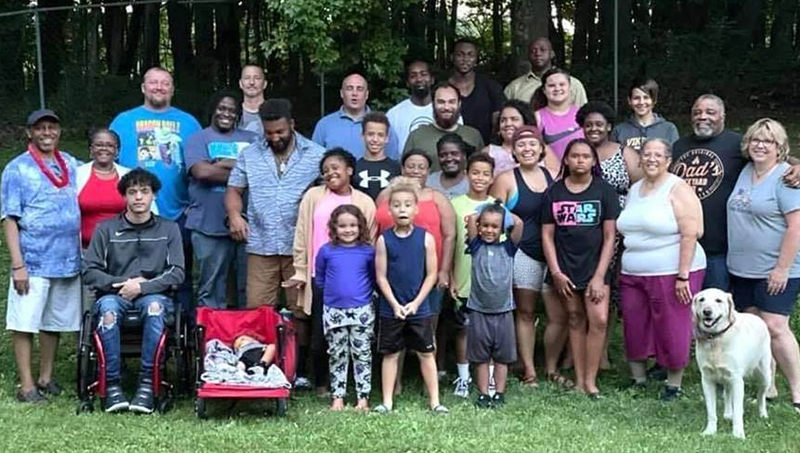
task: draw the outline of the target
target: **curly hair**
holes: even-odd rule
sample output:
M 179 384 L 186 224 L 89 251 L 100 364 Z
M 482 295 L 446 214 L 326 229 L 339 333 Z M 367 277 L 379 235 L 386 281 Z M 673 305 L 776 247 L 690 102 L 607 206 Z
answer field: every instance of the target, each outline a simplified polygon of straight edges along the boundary
M 359 231 L 357 242 L 360 244 L 370 244 L 370 234 L 366 218 L 359 208 L 351 204 L 345 204 L 339 206 L 332 212 L 329 220 L 327 226 L 329 234 L 330 242 L 335 245 L 340 244 L 336 231 L 339 217 L 343 214 L 349 214 L 355 217 L 357 220 Z

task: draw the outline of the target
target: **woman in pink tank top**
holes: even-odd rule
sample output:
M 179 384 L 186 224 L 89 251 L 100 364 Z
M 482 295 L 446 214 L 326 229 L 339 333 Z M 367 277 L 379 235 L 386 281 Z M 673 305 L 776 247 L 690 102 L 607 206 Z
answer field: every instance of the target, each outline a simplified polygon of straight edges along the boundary
M 571 103 L 570 94 L 570 74 L 565 70 L 553 67 L 542 76 L 542 92 L 547 101 L 546 106 L 535 111 L 535 117 L 538 128 L 545 142 L 552 150 L 556 158 L 560 161 L 568 144 L 573 140 L 579 138 L 584 138 L 584 132 L 576 120 L 576 116 L 579 106 Z

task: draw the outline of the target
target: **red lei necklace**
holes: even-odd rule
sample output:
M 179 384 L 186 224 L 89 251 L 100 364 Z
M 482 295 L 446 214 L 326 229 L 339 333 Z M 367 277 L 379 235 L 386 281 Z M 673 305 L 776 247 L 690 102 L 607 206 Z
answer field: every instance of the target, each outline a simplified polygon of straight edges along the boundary
M 37 164 L 42 173 L 51 181 L 56 188 L 63 188 L 69 184 L 69 174 L 67 166 L 60 152 L 56 149 L 53 153 L 61 173 L 61 178 L 57 177 L 44 162 L 38 150 L 34 149 L 29 143 L 28 147 L 28 151 Z

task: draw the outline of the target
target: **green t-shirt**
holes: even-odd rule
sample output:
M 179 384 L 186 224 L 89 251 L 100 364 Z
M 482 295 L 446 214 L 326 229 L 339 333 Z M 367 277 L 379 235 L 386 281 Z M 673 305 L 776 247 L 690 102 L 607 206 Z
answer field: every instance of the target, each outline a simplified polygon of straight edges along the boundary
M 470 293 L 471 265 L 471 256 L 465 253 L 467 246 L 467 223 L 464 218 L 474 213 L 477 206 L 486 203 L 494 203 L 494 198 L 490 196 L 487 200 L 479 201 L 471 199 L 467 194 L 452 198 L 451 202 L 455 212 L 456 220 L 456 234 L 454 250 L 454 258 L 453 269 L 457 292 L 459 298 L 468 298 Z
M 417 148 L 426 152 L 432 161 L 430 174 L 440 170 L 436 145 L 440 138 L 448 133 L 437 128 L 431 124 L 427 124 L 419 127 L 410 134 L 407 140 L 404 148 L 404 152 Z M 480 132 L 472 127 L 459 124 L 453 132 L 460 136 L 477 151 L 482 151 L 484 144 Z

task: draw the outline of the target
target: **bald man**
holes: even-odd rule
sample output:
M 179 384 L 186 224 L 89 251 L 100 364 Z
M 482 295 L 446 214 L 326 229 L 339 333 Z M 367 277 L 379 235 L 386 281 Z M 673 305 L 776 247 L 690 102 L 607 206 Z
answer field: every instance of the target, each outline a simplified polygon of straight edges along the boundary
M 515 79 L 503 90 L 507 99 L 517 99 L 526 102 L 531 102 L 531 98 L 536 89 L 542 85 L 541 77 L 546 71 L 552 67 L 552 61 L 555 56 L 551 42 L 546 38 L 541 37 L 531 42 L 528 48 L 528 55 L 531 66 L 530 72 Z M 581 106 L 587 103 L 587 96 L 584 87 L 580 81 L 574 77 L 570 77 L 571 81 L 570 87 L 572 103 Z
M 338 110 L 321 118 L 317 123 L 312 136 L 312 140 L 327 149 L 342 147 L 358 159 L 364 157 L 364 141 L 362 135 L 362 126 L 363 118 L 371 110 L 366 104 L 369 97 L 369 90 L 367 81 L 363 76 L 357 73 L 351 73 L 343 79 L 340 91 L 340 96 L 342 100 L 342 105 Z M 390 126 L 389 135 L 389 141 L 386 147 L 386 156 L 398 160 L 398 153 L 397 136 Z
M 175 90 L 172 75 L 162 68 L 153 67 L 144 74 L 141 90 L 144 97 L 144 104 L 121 113 L 111 123 L 110 128 L 120 136 L 119 164 L 130 168 L 141 167 L 156 175 L 162 186 L 156 201 L 160 216 L 177 223 L 181 229 L 186 260 L 186 275 L 191 275 L 191 261 L 192 251 L 189 236 L 184 229 L 185 219 L 185 212 L 189 204 L 187 185 L 187 173 L 184 156 L 186 143 L 189 136 L 202 129 L 199 123 L 192 115 L 170 105 Z M 191 278 L 186 278 L 175 297 L 187 310 L 191 309 Z
M 265 98 L 264 94 L 267 84 L 264 71 L 260 66 L 252 64 L 247 64 L 242 69 L 239 82 L 239 86 L 243 94 L 242 113 L 238 127 L 256 133 L 262 137 L 264 133 L 263 125 L 259 113 L 259 109 Z

